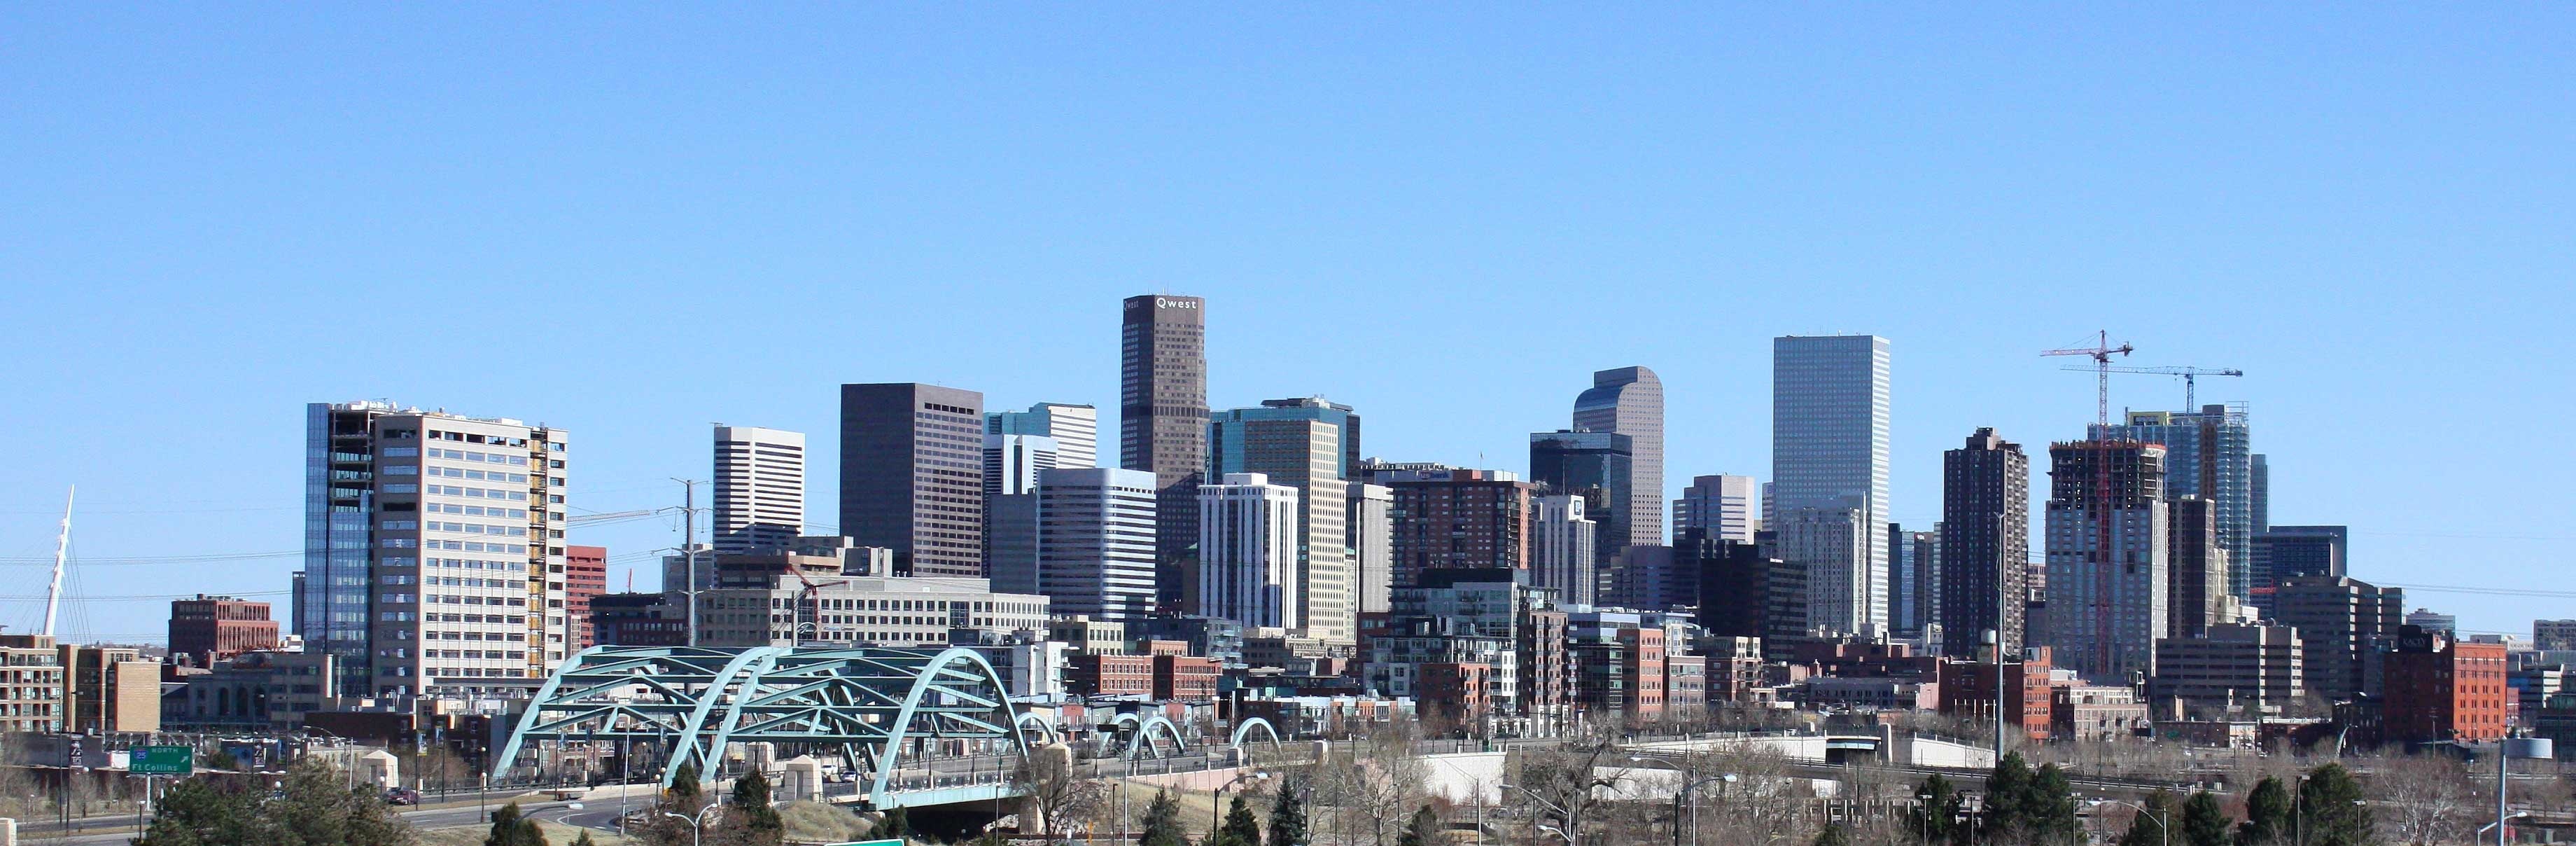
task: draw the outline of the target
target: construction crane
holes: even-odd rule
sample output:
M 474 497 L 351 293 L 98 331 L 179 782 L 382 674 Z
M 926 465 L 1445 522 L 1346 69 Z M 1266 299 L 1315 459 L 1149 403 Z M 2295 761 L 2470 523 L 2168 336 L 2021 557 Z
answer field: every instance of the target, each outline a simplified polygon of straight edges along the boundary
M 2245 375 L 2243 371 L 2231 368 L 2206 368 L 2186 366 L 2182 367 L 2107 367 L 2108 372 L 2180 376 L 2186 384 L 2186 401 L 2184 409 L 2194 411 L 2198 409 L 2196 398 L 2196 377 L 2204 376 L 2241 377 Z M 2095 368 L 2071 366 L 2067 370 L 2090 370 Z
M 2107 343 L 2107 330 L 2097 333 L 2097 344 L 2091 348 L 2069 348 L 2044 351 L 2041 356 L 2068 356 L 2083 355 L 2093 359 L 2095 367 L 2089 368 L 2097 372 L 2097 423 L 2104 426 L 2108 425 L 2108 376 L 2112 369 L 2110 361 L 2114 354 L 2125 356 L 2133 352 L 2133 346 L 2125 342 L 2114 348 Z

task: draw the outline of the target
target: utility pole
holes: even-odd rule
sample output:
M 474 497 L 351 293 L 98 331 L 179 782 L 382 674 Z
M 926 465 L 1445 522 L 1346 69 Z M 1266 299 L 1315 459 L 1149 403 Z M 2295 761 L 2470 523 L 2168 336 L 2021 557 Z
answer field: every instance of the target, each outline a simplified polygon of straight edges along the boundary
M 699 591 L 700 579 L 697 567 L 697 548 L 694 530 L 694 486 L 699 483 L 693 480 L 673 479 L 684 486 L 684 499 L 683 514 L 684 522 L 682 550 L 685 558 L 688 582 L 686 590 L 688 608 L 686 645 L 695 647 L 698 641 L 699 619 Z

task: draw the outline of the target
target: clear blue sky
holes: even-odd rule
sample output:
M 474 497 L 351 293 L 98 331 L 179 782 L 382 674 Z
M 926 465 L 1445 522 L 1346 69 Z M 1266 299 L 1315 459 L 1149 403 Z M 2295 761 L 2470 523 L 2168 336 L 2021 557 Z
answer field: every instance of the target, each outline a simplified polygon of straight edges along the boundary
M 2251 403 L 2258 448 L 2273 456 L 2275 522 L 2352 524 L 2356 575 L 2388 582 L 2570 591 L 2571 378 L 2571 6 L 1867 6 L 1764 8 L 1293 7 L 808 5 L 707 14 L 648 6 L 121 8 L 88 3 L 0 7 L 0 480 L 0 564 L 48 556 L 63 486 L 81 485 L 79 587 L 97 597 L 284 590 L 293 558 L 115 567 L 106 559 L 284 551 L 300 547 L 302 403 L 372 397 L 567 426 L 575 435 L 575 505 L 604 512 L 676 502 L 671 476 L 707 477 L 709 421 L 815 432 L 814 519 L 833 520 L 836 383 L 917 380 L 984 390 L 990 406 L 1117 401 L 1117 298 L 1156 291 L 1208 297 L 1213 405 L 1319 393 L 1362 409 L 1373 455 L 1523 468 L 1526 432 L 1560 426 L 1592 369 L 1644 363 L 1669 387 L 1669 482 L 1716 471 L 1768 475 L 1768 338 L 1783 333 L 1873 332 L 1893 339 L 1897 384 L 1895 517 L 1925 525 L 1937 516 L 1939 452 L 1982 424 L 2041 451 L 2091 418 L 2091 379 L 2034 354 L 2109 330 L 2141 348 L 2133 364 L 2239 366 L 2250 377 L 2203 386 L 2203 398 Z M 2476 630 L 2524 630 L 2533 616 L 2576 616 L 2576 598 L 2418 593 Z M 159 638 L 165 603 L 100 599 L 70 614 L 73 634 Z M 0 566 L 0 623 L 32 624 L 42 568 Z M 650 521 L 579 533 L 623 556 L 676 543 L 675 532 Z M 2116 383 L 2115 406 L 2177 407 L 2180 385 L 2144 375 Z

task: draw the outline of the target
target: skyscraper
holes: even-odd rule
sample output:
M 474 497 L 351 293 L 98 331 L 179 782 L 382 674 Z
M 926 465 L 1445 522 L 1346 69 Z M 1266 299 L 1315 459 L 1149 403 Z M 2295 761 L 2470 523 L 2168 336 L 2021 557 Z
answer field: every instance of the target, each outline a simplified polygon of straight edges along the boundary
M 2348 528 L 2340 525 L 2270 526 L 2253 538 L 2249 565 L 2245 569 L 2250 571 L 2252 605 L 2267 613 L 2274 607 L 2273 595 L 2277 586 L 2288 579 L 2305 576 L 2344 576 L 2348 569 Z
M 993 434 L 988 432 L 982 439 L 983 490 L 988 497 L 1034 493 L 1039 471 L 1065 466 L 1076 468 L 1090 465 L 1064 465 L 1060 442 L 1049 436 L 1025 434 Z
M 1156 593 L 1155 568 L 1158 494 L 1152 474 L 1141 471 L 1100 468 L 1067 468 L 1042 471 L 1036 496 L 1039 513 L 1037 541 L 1040 592 L 1050 597 L 1053 613 L 1087 615 L 1093 620 L 1120 621 L 1142 618 L 1152 611 Z
M 1758 485 L 1753 477 L 1736 475 L 1704 475 L 1695 477 L 1692 484 L 1684 489 L 1681 497 L 1673 501 L 1673 528 L 1677 538 L 1680 531 L 1694 528 L 1710 530 L 1718 539 L 1752 544 L 1761 516 Z
M 1635 543 L 1628 511 L 1635 503 L 1635 447 L 1632 435 L 1605 431 L 1561 431 L 1532 434 L 1529 439 L 1531 479 L 1552 494 L 1587 497 L 1586 517 L 1599 525 L 1594 564 L 1597 568 L 1616 558 L 1619 550 Z M 1648 545 L 1662 544 L 1662 537 L 1643 542 Z
M 806 438 L 804 433 L 755 427 L 722 425 L 714 427 L 714 500 L 712 546 L 717 554 L 737 554 L 782 548 L 804 531 Z
M 1556 590 L 1561 601 L 1572 604 L 1594 605 L 1597 598 L 1599 562 L 1594 549 L 1599 525 L 1586 516 L 1586 500 L 1570 493 L 1537 497 L 1532 501 L 1535 511 L 1534 526 L 1538 536 L 1534 548 L 1531 582 L 1537 586 Z
M 1355 614 L 1384 613 L 1390 610 L 1390 589 L 1392 584 L 1393 540 L 1391 517 L 1393 492 L 1386 486 L 1353 480 L 1347 486 L 1348 559 L 1353 580 L 1350 604 Z
M 1201 531 L 1198 607 L 1202 615 L 1232 620 L 1246 627 L 1310 628 L 1304 604 L 1313 597 L 1298 584 L 1299 546 L 1305 539 L 1299 528 L 1299 488 L 1271 483 L 1263 473 L 1227 473 L 1220 483 L 1200 486 Z
M 306 543 L 301 626 L 309 651 L 331 654 L 339 690 L 352 695 L 399 697 L 429 694 L 469 694 L 519 686 L 550 674 L 568 652 L 564 526 L 568 433 L 504 418 L 474 418 L 370 402 L 308 404 Z
M 1155 473 L 1158 491 L 1158 527 L 1157 600 L 1166 607 L 1182 608 L 1194 599 L 1189 589 L 1195 562 L 1192 550 L 1198 540 L 1197 489 L 1206 472 L 1207 404 L 1203 298 L 1146 295 L 1127 298 L 1123 304 L 1122 339 L 1121 468 Z
M 893 549 L 895 576 L 986 577 L 983 561 L 983 396 L 979 392 L 914 383 L 843 384 L 841 410 L 840 531 L 863 545 Z
M 2217 544 L 2218 509 L 2212 501 L 2189 495 L 2172 498 L 2168 504 L 2168 636 L 2178 638 L 2204 637 L 2211 625 L 2228 622 L 2228 610 L 2237 606 L 2229 592 L 2227 552 Z
M 2209 502 L 2214 518 L 2218 548 L 2225 550 L 2226 563 L 2240 571 L 2249 559 L 2254 527 L 2254 474 L 2248 415 L 2243 407 L 2209 403 L 2197 411 L 2169 412 L 2129 412 L 2125 424 L 2114 424 L 2095 436 L 2095 440 L 2132 440 L 2166 447 L 2166 497 L 2196 496 Z M 2255 585 L 2243 572 L 2231 572 L 2226 590 L 2241 598 L 2249 598 Z
M 2131 441 L 2092 440 L 2052 444 L 2051 496 L 2047 504 L 2048 630 L 2055 662 L 2101 684 L 2125 683 L 2133 674 L 2154 674 L 2154 643 L 2168 636 L 2169 529 L 2161 446 Z
M 2303 576 L 2285 580 L 2274 594 L 2274 622 L 2297 629 L 2305 647 L 2304 665 L 2308 688 L 2330 702 L 2349 701 L 2364 693 L 2376 695 L 2374 680 L 2380 653 L 2393 647 L 2404 618 L 2404 591 L 2337 576 Z
M 1621 500 L 1616 509 L 1625 536 L 1600 538 L 1604 554 L 1614 554 L 1616 548 L 1634 544 L 1654 545 L 1665 542 L 1663 523 L 1664 402 L 1662 386 L 1654 371 L 1640 365 L 1595 372 L 1594 386 L 1582 392 L 1575 402 L 1571 421 L 1574 429 L 1624 434 L 1631 439 L 1633 464 L 1629 488 L 1613 492 Z
M 1899 524 L 1889 523 L 1889 541 L 1891 571 L 1891 627 L 1896 634 L 1908 637 L 1927 638 L 1927 644 L 1938 642 L 1941 630 L 1939 623 L 1940 577 L 1940 543 L 1938 526 L 1931 532 L 1908 532 Z
M 1537 487 L 1503 471 L 1452 469 L 1379 471 L 1374 475 L 1392 490 L 1393 584 L 1398 588 L 1419 585 L 1422 574 L 1434 570 L 1461 569 L 1502 570 L 1492 578 L 1508 579 L 1529 566 L 1533 536 L 1531 500 Z
M 1358 418 L 1349 407 L 1311 398 L 1267 401 L 1259 407 L 1226 410 L 1210 416 L 1208 479 L 1237 474 L 1257 474 L 1297 492 L 1295 523 L 1288 528 L 1296 535 L 1295 557 L 1291 564 L 1291 587 L 1300 597 L 1289 625 L 1311 637 L 1340 642 L 1356 641 L 1356 618 L 1350 602 L 1355 577 L 1349 567 L 1348 491 L 1347 470 L 1352 453 L 1344 439 L 1357 431 Z M 1213 595 L 1207 590 L 1199 590 L 1200 598 Z M 1203 485 L 1200 503 L 1208 503 Z
M 2263 454 L 2253 454 L 2250 458 L 2249 494 L 2251 518 L 2251 531 L 2257 535 L 2270 529 L 2269 511 L 2269 495 L 2270 481 L 2267 456 Z
M 1886 522 L 1889 511 L 1890 445 L 1890 358 L 1888 341 L 1874 336 L 1787 336 L 1774 339 L 1773 463 L 1771 500 L 1765 528 L 1777 532 L 1783 559 L 1810 567 L 1810 593 L 1848 604 L 1842 608 L 1812 608 L 1811 626 L 1828 627 L 1850 626 L 1853 634 L 1869 634 L 1885 627 Z M 1825 554 L 1844 556 L 1833 561 L 1805 557 Z M 1801 532 L 1824 532 L 1820 537 L 1804 537 Z
M 1039 402 L 1024 411 L 1000 411 L 987 413 L 985 433 L 989 435 L 1027 435 L 1051 438 L 1057 446 L 1057 466 L 1069 468 L 1097 467 L 1098 411 L 1091 405 Z

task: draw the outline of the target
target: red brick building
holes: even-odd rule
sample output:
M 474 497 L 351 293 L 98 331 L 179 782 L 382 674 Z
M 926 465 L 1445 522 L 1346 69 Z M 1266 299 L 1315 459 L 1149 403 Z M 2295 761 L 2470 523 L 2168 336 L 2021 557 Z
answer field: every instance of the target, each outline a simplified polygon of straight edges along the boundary
M 2032 650 L 2038 654 L 2019 663 L 2003 665 L 2005 721 L 2016 726 L 2033 741 L 2047 741 L 2053 729 L 2053 690 L 2050 684 L 2051 667 L 2044 647 Z M 1939 681 L 1940 713 L 1985 725 L 1993 724 L 1997 668 L 1991 663 L 1952 660 L 1944 663 Z
M 1422 474 L 1428 478 L 1396 478 L 1385 481 L 1392 491 L 1392 554 L 1393 584 L 1416 584 L 1425 570 L 1458 569 L 1526 570 L 1530 564 L 1534 514 L 1531 500 L 1536 487 L 1531 483 L 1510 479 L 1491 470 L 1453 470 Z
M 1066 682 L 1069 692 L 1085 696 L 1152 696 L 1155 692 L 1155 656 L 1135 655 L 1112 655 L 1083 653 L 1071 655 L 1066 672 Z
M 1222 667 L 1216 659 L 1175 653 L 1158 652 L 1147 657 L 1152 661 L 1152 697 L 1166 701 L 1206 702 L 1215 700 Z M 1153 641 L 1152 644 L 1169 644 L 1186 647 L 1179 641 Z
M 576 638 L 576 649 L 597 645 L 596 632 L 591 619 L 592 599 L 605 593 L 607 570 L 606 565 L 607 551 L 604 547 L 568 545 L 566 549 L 564 614 Z
M 1422 663 L 1417 670 L 1417 706 L 1439 715 L 1460 726 L 1480 727 L 1490 714 L 1492 669 L 1490 664 L 1467 662 Z
M 174 663 L 184 656 L 190 665 L 203 668 L 249 651 L 276 649 L 279 644 L 280 624 L 271 619 L 271 604 L 228 597 L 199 594 L 193 598 L 173 600 L 168 627 L 168 643 Z
M 1625 648 L 1626 665 L 1623 669 L 1628 678 L 1632 680 L 1635 697 L 1630 706 L 1631 713 L 1641 718 L 1654 718 L 1663 715 L 1666 703 L 1666 672 L 1667 654 L 1664 629 L 1657 627 L 1640 626 L 1620 630 L 1619 638 Z
M 2507 685 L 2505 645 L 2459 642 L 2439 631 L 2404 625 L 2401 629 L 2395 651 L 2383 654 L 2384 698 L 2382 722 L 2385 739 L 2402 743 L 2419 743 L 2451 740 L 2482 741 L 2503 737 L 2510 718 L 2510 705 L 2519 695 Z

